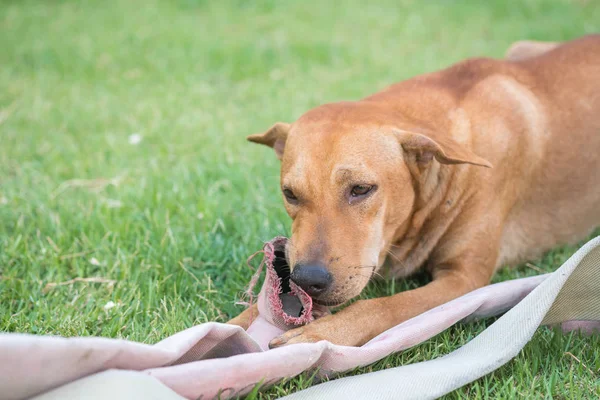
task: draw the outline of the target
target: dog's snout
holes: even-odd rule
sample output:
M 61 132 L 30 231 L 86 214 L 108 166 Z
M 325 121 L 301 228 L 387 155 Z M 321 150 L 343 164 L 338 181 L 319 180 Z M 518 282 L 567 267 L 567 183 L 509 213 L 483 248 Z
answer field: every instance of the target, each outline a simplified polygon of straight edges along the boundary
M 294 282 L 304 290 L 311 296 L 318 296 L 324 294 L 330 287 L 333 280 L 332 276 L 324 266 L 317 264 L 297 264 L 292 271 L 290 278 Z

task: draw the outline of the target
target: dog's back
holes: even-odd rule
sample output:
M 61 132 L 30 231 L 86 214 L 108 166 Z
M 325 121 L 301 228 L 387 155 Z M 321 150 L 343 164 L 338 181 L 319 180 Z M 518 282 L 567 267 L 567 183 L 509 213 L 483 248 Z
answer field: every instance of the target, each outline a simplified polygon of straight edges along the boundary
M 483 58 L 468 59 L 443 70 L 423 75 L 391 86 L 364 100 L 386 104 L 419 124 L 471 143 L 476 153 L 491 162 L 495 167 L 492 172 L 478 171 L 480 178 L 472 181 L 479 189 L 496 191 L 508 209 L 498 265 L 531 259 L 559 244 L 570 243 L 582 239 L 600 224 L 600 101 L 600 35 L 590 35 L 564 44 L 529 42 L 512 47 L 506 60 Z

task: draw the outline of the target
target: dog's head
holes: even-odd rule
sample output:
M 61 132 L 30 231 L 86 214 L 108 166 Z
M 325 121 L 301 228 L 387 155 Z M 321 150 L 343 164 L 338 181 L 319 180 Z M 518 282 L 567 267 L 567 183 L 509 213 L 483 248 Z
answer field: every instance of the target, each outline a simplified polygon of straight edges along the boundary
M 292 279 L 310 294 L 318 304 L 338 305 L 359 294 L 372 276 L 382 265 L 394 241 L 401 237 L 409 224 L 418 194 L 415 179 L 435 163 L 450 164 L 466 163 L 489 166 L 488 162 L 450 140 L 437 140 L 405 123 L 392 122 L 393 118 L 372 105 L 356 102 L 324 105 L 310 111 L 293 124 L 277 123 L 265 132 L 249 136 L 247 140 L 272 147 L 282 163 L 280 182 L 286 209 L 293 221 L 291 239 L 286 253 L 292 270 Z

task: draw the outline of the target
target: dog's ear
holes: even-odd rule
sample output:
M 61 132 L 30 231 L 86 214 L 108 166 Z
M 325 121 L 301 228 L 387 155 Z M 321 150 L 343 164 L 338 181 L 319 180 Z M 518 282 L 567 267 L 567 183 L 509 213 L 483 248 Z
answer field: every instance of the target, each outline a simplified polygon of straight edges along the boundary
M 282 159 L 286 140 L 291 126 L 289 123 L 277 122 L 265 132 L 251 135 L 247 137 L 248 141 L 269 146 L 273 148 L 277 156 L 280 160 Z
M 395 129 L 395 132 L 401 145 L 405 152 L 414 155 L 414 159 L 420 167 L 424 167 L 434 158 L 439 162 L 443 164 L 469 164 L 492 168 L 492 164 L 488 161 L 472 152 L 469 148 L 456 142 L 450 138 L 440 137 L 431 137 L 424 134 Z

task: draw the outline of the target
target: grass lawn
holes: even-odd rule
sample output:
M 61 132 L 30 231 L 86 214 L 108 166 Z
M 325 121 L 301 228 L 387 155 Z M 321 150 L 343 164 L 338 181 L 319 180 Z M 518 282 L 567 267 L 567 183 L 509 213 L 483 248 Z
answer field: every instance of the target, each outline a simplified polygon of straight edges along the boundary
M 209 321 L 224 321 L 242 310 L 234 304 L 252 273 L 244 260 L 266 240 L 289 231 L 290 222 L 284 211 L 278 188 L 278 162 L 270 149 L 245 143 L 245 136 L 265 129 L 276 121 L 292 121 L 311 107 L 327 102 L 361 98 L 393 82 L 443 67 L 468 56 L 501 56 L 511 42 L 520 39 L 564 40 L 600 30 L 600 3 L 594 0 L 466 1 L 297 1 L 206 1 L 202 0 L 94 1 L 1 1 L 0 7 L 0 331 L 65 335 L 99 335 L 153 343 L 187 327 Z M 541 328 L 518 357 L 497 371 L 450 394 L 446 398 L 597 398 L 600 394 L 600 339 L 560 334 Z M 448 353 L 466 343 L 493 321 L 483 321 L 450 329 L 419 346 L 351 373 L 359 373 L 425 360 Z M 577 248 L 562 248 L 517 269 L 501 271 L 496 281 L 533 275 L 556 268 Z M 310 375 L 303 375 L 253 396 L 259 398 L 273 398 L 310 385 Z M 404 282 L 372 283 L 364 296 L 387 295 L 416 286 L 417 279 Z M 47 285 L 91 276 L 106 279 L 102 282 L 77 281 L 62 285 Z

